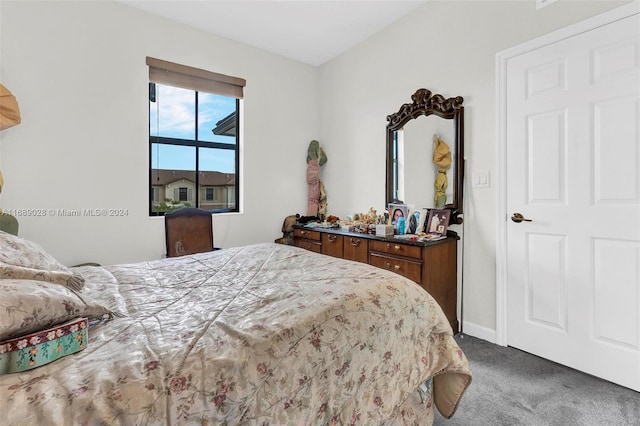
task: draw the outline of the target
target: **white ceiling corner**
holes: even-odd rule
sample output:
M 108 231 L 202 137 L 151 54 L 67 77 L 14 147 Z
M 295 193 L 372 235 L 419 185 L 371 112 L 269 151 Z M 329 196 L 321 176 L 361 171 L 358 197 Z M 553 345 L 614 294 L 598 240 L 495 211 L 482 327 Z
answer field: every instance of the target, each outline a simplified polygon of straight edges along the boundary
M 346 51 L 422 5 L 427 0 L 234 0 L 118 0 L 124 4 L 273 53 L 315 66 L 319 66 Z

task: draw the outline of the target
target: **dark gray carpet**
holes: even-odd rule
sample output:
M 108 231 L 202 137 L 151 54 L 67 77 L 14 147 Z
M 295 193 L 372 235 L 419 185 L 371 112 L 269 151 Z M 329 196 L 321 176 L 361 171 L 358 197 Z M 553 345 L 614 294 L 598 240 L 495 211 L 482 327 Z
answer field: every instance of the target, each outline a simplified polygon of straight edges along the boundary
M 526 425 L 530 426 L 605 426 L 640 426 L 640 393 L 510 347 L 503 347 L 466 335 L 457 335 L 456 340 L 469 360 L 474 379 L 463 397 L 455 416 L 448 420 L 444 419 L 436 410 L 434 425 L 447 426 L 503 425 L 508 426 Z

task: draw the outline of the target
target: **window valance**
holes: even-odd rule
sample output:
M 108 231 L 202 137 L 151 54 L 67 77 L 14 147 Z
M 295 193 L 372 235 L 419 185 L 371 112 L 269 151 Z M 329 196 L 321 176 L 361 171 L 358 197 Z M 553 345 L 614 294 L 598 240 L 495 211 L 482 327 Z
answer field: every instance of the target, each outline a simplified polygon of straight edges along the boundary
M 150 57 L 146 57 L 146 62 L 149 67 L 149 81 L 156 83 L 165 84 L 177 87 L 232 97 L 239 99 L 243 99 L 243 89 L 246 84 L 246 80 L 239 78 L 217 73 L 158 59 Z

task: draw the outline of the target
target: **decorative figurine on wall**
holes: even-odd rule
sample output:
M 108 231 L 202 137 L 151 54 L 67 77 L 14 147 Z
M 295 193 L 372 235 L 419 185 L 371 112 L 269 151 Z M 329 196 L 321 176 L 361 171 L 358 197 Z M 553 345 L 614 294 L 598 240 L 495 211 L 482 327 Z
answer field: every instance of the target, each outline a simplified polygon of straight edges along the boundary
M 325 153 L 316 140 L 312 140 L 308 148 L 307 161 L 308 166 L 307 171 L 308 195 L 308 201 L 307 216 L 318 216 L 322 221 L 326 216 L 326 209 L 327 199 L 326 192 L 320 178 L 320 167 L 326 163 L 327 157 Z
M 446 191 L 448 184 L 446 172 L 450 169 L 452 162 L 452 155 L 449 147 L 438 135 L 434 135 L 434 147 L 433 162 L 438 168 L 437 174 L 434 184 L 435 191 L 434 200 L 436 208 L 441 208 L 445 206 L 446 202 Z
M 0 131 L 13 127 L 21 122 L 20 109 L 16 97 L 4 86 L 0 83 Z M 0 192 L 2 191 L 3 181 L 3 177 L 0 171 Z
M 20 124 L 21 118 L 19 106 L 16 97 L 4 86 L 0 83 L 0 131 L 14 126 Z
M 7 129 L 20 124 L 21 118 L 19 106 L 16 97 L 4 86 L 0 83 L 0 131 Z M 18 221 L 14 216 L 2 213 L 2 209 L 0 209 L 0 230 L 17 235 L 18 231 Z M 0 171 L 0 192 L 2 192 L 2 188 L 4 184 L 2 173 Z

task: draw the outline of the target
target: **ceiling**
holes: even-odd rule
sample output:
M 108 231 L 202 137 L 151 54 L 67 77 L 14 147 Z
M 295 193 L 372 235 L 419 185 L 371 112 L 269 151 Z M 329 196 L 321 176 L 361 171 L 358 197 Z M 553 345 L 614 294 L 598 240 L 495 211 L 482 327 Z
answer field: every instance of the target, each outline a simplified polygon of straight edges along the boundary
M 122 3 L 134 7 L 273 53 L 312 65 L 318 66 L 339 55 L 424 4 L 425 0 L 229 0 L 118 0 Z

